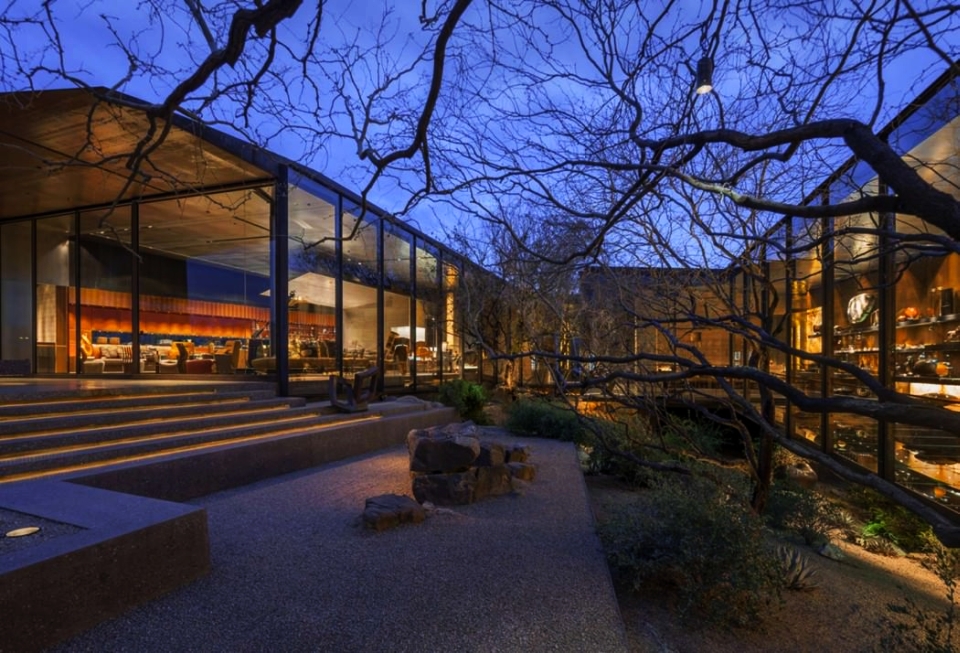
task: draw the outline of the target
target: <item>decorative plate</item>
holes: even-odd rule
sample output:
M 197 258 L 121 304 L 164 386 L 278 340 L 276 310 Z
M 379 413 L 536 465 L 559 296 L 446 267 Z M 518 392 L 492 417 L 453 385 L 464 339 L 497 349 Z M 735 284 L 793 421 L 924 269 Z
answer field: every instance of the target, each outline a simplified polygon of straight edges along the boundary
M 875 308 L 876 302 L 875 296 L 869 293 L 861 293 L 851 298 L 848 304 L 847 311 L 848 318 L 851 324 L 859 324 L 867 320 Z

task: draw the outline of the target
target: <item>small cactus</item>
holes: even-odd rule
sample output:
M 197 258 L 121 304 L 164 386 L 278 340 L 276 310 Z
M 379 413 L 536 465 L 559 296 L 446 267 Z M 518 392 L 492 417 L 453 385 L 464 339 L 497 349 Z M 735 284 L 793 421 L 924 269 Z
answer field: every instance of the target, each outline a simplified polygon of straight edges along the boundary
M 817 588 L 817 582 L 814 578 L 817 571 L 810 566 L 806 557 L 793 547 L 787 546 L 779 546 L 777 552 L 777 556 L 783 572 L 784 585 L 787 589 L 801 591 L 809 591 Z

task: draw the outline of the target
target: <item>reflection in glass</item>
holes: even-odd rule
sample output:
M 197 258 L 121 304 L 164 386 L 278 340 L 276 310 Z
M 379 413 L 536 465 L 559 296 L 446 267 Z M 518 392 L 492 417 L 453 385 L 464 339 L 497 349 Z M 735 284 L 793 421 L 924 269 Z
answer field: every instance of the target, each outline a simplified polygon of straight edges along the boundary
M 379 282 L 379 270 L 377 252 L 377 222 L 371 222 L 372 216 L 368 212 L 362 221 L 359 207 L 350 206 L 345 208 L 343 215 L 343 360 L 345 374 L 357 372 L 376 364 L 378 351 L 377 289 Z
M 251 369 L 252 359 L 265 357 L 270 351 L 270 239 L 271 187 L 232 191 L 143 204 L 139 208 L 140 278 L 140 330 L 141 368 L 144 373 L 207 373 L 231 374 Z
M 897 482 L 932 499 L 950 506 L 955 509 L 960 509 L 960 442 L 954 434 L 939 430 L 899 424 L 894 424 L 893 429 L 895 444 L 895 476 Z
M 289 335 L 287 340 L 290 374 L 328 374 L 337 371 L 339 338 L 336 329 L 337 284 L 338 271 L 336 232 L 337 198 L 332 193 L 301 180 L 304 185 L 291 187 L 288 200 L 289 222 L 288 250 L 289 254 L 288 286 L 289 294 L 287 301 Z

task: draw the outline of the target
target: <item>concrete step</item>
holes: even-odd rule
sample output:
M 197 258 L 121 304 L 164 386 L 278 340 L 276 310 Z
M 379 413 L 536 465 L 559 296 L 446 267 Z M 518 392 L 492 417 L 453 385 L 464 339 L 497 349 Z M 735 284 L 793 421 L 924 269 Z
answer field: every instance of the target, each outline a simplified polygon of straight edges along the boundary
M 187 389 L 179 387 L 87 389 L 83 392 L 66 395 L 40 393 L 5 401 L 0 407 L 0 483 L 37 474 L 48 475 L 94 463 L 131 459 L 213 442 L 255 437 L 278 431 L 315 426 L 325 410 L 318 404 L 308 408 L 303 397 L 277 398 L 274 389 L 259 384 Z
M 0 454 L 11 439 L 24 434 L 38 435 L 64 433 L 77 433 L 94 428 L 106 431 L 106 426 L 121 430 L 142 423 L 193 418 L 218 414 L 235 414 L 240 412 L 287 408 L 306 405 L 304 398 L 278 398 L 271 394 L 252 396 L 238 393 L 203 396 L 185 396 L 176 402 L 152 403 L 148 405 L 129 405 L 41 415 L 34 415 L 12 418 L 0 422 Z
M 67 449 L 165 434 L 184 433 L 243 425 L 247 426 L 303 416 L 314 417 L 323 411 L 317 406 L 310 408 L 280 399 L 264 401 L 209 405 L 204 412 L 204 406 L 188 406 L 180 410 L 171 408 L 162 414 L 155 413 L 117 416 L 130 418 L 105 425 L 87 422 L 73 422 L 61 428 L 47 431 L 26 431 L 20 434 L 0 438 L 0 461 L 18 456 L 46 450 Z
M 223 425 L 207 428 L 197 424 L 185 429 L 183 424 L 169 423 L 169 431 L 147 436 L 130 437 L 92 442 L 88 444 L 74 444 L 6 457 L 0 461 L 0 483 L 19 480 L 25 477 L 51 476 L 84 469 L 172 455 L 230 444 L 237 444 L 272 438 L 309 434 L 328 427 L 369 419 L 365 414 L 325 414 L 318 408 L 278 411 L 269 419 L 246 424 Z
M 64 415 L 91 414 L 151 407 L 175 405 L 193 401 L 227 400 L 240 398 L 257 399 L 268 399 L 276 396 L 274 389 L 266 389 L 262 385 L 248 389 L 233 387 L 222 389 L 159 391 L 148 392 L 140 389 L 122 394 L 110 392 L 94 393 L 90 391 L 76 396 L 62 397 L 58 395 L 48 396 L 42 393 L 34 397 L 0 403 L 0 435 L 7 433 L 11 422 L 33 419 L 41 419 Z
M 417 424 L 435 419 L 424 414 L 432 408 L 420 402 L 390 401 L 371 405 L 370 411 L 353 414 L 338 413 L 328 402 L 309 403 L 302 397 L 277 398 L 274 389 L 260 384 L 232 384 L 222 387 L 111 388 L 107 390 L 90 389 L 70 395 L 31 395 L 13 399 L 5 397 L 0 409 L 0 484 L 40 477 L 50 478 L 107 473 L 120 468 L 164 465 L 166 461 L 177 460 L 179 473 L 184 473 L 196 456 L 216 460 L 240 458 L 241 464 L 227 473 L 250 479 L 266 461 L 255 456 L 280 456 L 268 466 L 293 470 L 308 460 L 321 460 L 333 441 L 342 452 L 362 452 L 382 445 L 385 436 L 377 424 L 385 422 Z M 329 441 L 324 434 L 334 432 L 363 434 L 359 443 L 349 441 L 356 436 L 340 435 Z M 192 482 L 198 487 L 205 483 L 213 487 L 213 479 Z M 389 434 L 389 442 L 404 438 L 404 434 Z M 304 460 L 287 460 L 291 454 Z

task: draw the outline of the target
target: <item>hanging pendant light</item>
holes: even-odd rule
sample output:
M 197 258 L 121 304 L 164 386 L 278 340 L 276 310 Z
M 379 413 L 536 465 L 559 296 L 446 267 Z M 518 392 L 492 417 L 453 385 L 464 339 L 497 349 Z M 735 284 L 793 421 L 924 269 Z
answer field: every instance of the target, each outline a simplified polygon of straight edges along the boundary
M 712 76 L 713 70 L 713 62 L 710 57 L 704 56 L 699 60 L 697 65 L 696 84 L 695 89 L 697 94 L 701 95 L 711 92 L 713 88 Z

